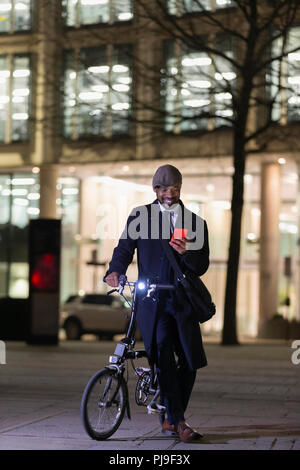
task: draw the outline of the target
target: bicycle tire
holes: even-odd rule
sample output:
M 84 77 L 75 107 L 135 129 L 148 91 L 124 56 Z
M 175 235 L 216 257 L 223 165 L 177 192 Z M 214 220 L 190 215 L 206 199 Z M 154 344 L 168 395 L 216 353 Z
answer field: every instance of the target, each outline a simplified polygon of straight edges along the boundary
M 127 387 L 123 377 L 118 375 L 116 371 L 112 369 L 106 368 L 99 371 L 92 376 L 86 386 L 82 397 L 81 406 L 81 416 L 85 430 L 92 439 L 99 440 L 105 440 L 115 433 L 119 427 L 123 419 L 127 403 L 128 396 Z M 111 397 L 114 400 L 111 402 Z

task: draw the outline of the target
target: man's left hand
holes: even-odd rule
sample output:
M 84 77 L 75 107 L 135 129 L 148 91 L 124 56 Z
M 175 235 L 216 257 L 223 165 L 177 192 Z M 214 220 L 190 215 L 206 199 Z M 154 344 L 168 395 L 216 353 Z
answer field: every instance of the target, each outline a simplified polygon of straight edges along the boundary
M 179 254 L 184 254 L 186 251 L 186 239 L 184 238 L 178 238 L 174 239 L 171 239 L 169 243 Z

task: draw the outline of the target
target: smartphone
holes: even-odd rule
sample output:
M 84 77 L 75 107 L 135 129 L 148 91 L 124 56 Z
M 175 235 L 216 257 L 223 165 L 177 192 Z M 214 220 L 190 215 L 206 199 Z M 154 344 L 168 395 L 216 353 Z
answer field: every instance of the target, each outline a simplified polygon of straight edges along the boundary
M 186 238 L 188 230 L 189 229 L 183 228 L 175 228 L 173 233 L 172 235 L 172 239 L 181 238 Z

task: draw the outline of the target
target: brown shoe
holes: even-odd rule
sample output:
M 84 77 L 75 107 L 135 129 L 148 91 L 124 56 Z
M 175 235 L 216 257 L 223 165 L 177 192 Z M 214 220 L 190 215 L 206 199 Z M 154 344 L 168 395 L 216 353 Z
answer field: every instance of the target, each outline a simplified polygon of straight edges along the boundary
M 195 440 L 203 438 L 204 436 L 193 429 L 185 422 L 183 421 L 178 424 L 177 429 L 178 434 L 181 442 L 188 443 Z
M 178 435 L 175 429 L 175 426 L 169 423 L 170 422 L 166 419 L 165 419 L 162 425 L 162 433 L 168 435 L 172 435 L 176 436 Z

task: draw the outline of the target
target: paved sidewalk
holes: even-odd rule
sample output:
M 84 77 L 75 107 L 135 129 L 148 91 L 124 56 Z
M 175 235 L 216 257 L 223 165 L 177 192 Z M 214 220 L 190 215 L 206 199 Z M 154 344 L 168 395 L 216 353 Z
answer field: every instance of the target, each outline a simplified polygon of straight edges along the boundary
M 291 356 L 294 351 L 291 347 L 291 342 L 245 343 L 240 346 L 224 347 L 204 337 L 209 366 L 199 371 L 186 418 L 189 423 L 206 435 L 201 441 L 189 444 L 181 444 L 178 439 L 162 436 L 157 416 L 146 414 L 146 408 L 137 406 L 134 401 L 135 376 L 129 368 L 129 385 L 131 401 L 132 421 L 125 418 L 117 432 L 107 441 L 95 442 L 87 436 L 82 426 L 79 410 L 83 390 L 90 376 L 107 363 L 108 357 L 114 350 L 114 344 L 110 342 L 85 341 L 79 342 L 61 341 L 59 346 L 29 346 L 24 343 L 6 342 L 6 364 L 0 366 L 0 450 L 32 449 L 67 450 L 94 449 L 105 450 L 148 450 L 180 452 L 190 450 L 259 450 L 263 449 L 282 450 L 300 450 L 300 366 L 292 363 Z

